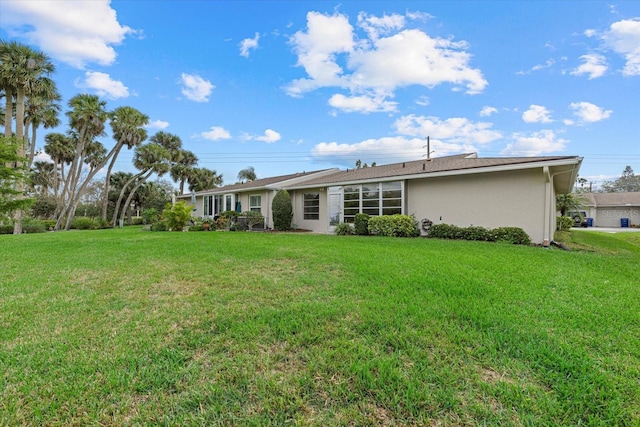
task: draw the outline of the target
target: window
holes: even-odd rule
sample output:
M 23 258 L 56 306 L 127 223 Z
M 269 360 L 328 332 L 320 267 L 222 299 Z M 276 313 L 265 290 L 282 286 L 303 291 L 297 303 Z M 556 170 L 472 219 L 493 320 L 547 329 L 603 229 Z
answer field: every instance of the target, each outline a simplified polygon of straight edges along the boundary
M 357 213 L 365 213 L 371 216 L 402 214 L 403 198 L 403 184 L 400 180 L 395 182 L 390 182 L 345 186 L 343 188 L 343 216 L 344 222 L 353 223 Z
M 249 197 L 249 205 L 250 211 L 261 213 L 261 196 L 259 195 L 253 195 Z
M 304 220 L 319 220 L 319 214 L 320 204 L 319 193 L 305 193 L 303 196 L 303 200 Z
M 204 196 L 203 201 L 203 216 L 208 217 L 212 217 L 218 215 L 222 212 L 223 202 L 224 196 L 220 195 L 213 195 L 211 196 Z
M 232 195 L 226 195 L 225 200 L 225 211 L 229 211 L 232 210 Z

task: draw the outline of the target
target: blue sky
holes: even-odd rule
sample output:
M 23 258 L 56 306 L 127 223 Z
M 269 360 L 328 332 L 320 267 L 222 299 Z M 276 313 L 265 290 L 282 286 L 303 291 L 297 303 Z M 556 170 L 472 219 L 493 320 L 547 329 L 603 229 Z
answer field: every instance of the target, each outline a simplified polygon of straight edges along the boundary
M 260 177 L 335 167 L 353 167 L 356 160 L 379 164 L 419 159 L 426 155 L 426 136 L 430 136 L 432 157 L 473 151 L 482 156 L 583 155 L 581 175 L 596 184 L 619 176 L 627 164 L 640 171 L 640 2 L 566 1 L 203 1 L 2 0 L 0 7 L 0 38 L 19 40 L 47 52 L 57 66 L 55 78 L 65 103 L 74 95 L 85 92 L 101 95 L 110 110 L 125 104 L 150 116 L 149 134 L 162 130 L 181 136 L 184 147 L 198 155 L 199 165 L 222 173 L 226 185 L 235 182 L 239 170 L 252 165 Z M 132 172 L 132 153 L 122 153 L 116 168 Z M 108 147 L 114 143 L 109 135 L 101 140 Z M 40 130 L 40 148 L 46 131 Z

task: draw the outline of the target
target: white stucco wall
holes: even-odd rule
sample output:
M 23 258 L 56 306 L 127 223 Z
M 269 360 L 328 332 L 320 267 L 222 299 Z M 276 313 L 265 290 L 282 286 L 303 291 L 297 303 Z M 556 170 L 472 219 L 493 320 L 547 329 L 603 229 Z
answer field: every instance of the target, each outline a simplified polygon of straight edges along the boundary
M 313 188 L 311 189 L 299 190 L 291 191 L 292 202 L 294 215 L 292 221 L 298 228 L 310 230 L 314 232 L 326 233 L 328 229 L 327 196 L 324 188 Z M 320 203 L 319 216 L 319 220 L 304 220 L 304 193 L 319 193 L 319 199 Z
M 406 181 L 406 213 L 415 215 L 416 219 L 429 218 L 434 224 L 443 223 L 464 227 L 472 225 L 494 228 L 504 226 L 514 226 L 523 228 L 529 235 L 534 243 L 542 243 L 544 236 L 545 208 L 545 179 L 541 168 L 523 170 L 464 175 Z

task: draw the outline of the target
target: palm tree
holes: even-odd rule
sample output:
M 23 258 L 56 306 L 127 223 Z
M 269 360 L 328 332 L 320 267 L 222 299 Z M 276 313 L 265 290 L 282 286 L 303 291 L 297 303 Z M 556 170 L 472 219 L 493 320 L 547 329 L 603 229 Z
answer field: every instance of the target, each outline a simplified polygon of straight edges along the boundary
M 154 173 L 161 177 L 170 170 L 170 163 L 171 153 L 159 144 L 153 143 L 150 143 L 136 147 L 133 161 L 134 165 L 140 172 L 134 176 L 123 185 L 118 199 L 116 203 L 112 220 L 114 228 L 116 225 L 116 221 L 120 212 L 120 206 L 125 193 L 130 185 L 135 184 L 122 208 L 122 212 L 121 219 L 124 219 L 126 212 L 136 190 L 143 183 Z
M 8 42 L 0 39 L 0 82 L 5 92 L 5 136 L 9 137 L 13 134 L 12 124 L 13 102 L 14 94 L 16 99 L 15 112 L 16 125 L 15 130 L 15 137 L 19 142 L 17 155 L 21 158 L 25 158 L 26 144 L 24 137 L 25 107 L 25 99 L 31 92 L 35 92 L 36 81 L 44 75 L 52 73 L 55 69 L 48 56 L 41 52 L 37 51 L 26 45 L 14 41 Z M 22 234 L 22 210 L 17 210 L 15 215 L 14 234 Z M 17 198 L 23 198 L 24 181 L 18 180 L 16 184 Z
M 581 194 L 573 193 L 569 193 L 567 194 L 560 194 L 556 195 L 556 206 L 557 210 L 560 210 L 561 216 L 566 216 L 567 212 L 580 211 L 584 207 L 585 203 L 585 199 Z
M 59 174 L 56 174 L 59 180 L 54 183 L 54 196 L 57 200 L 59 193 L 60 181 L 65 182 L 65 164 L 69 164 L 72 162 L 74 154 L 74 149 L 71 145 L 71 139 L 60 133 L 50 133 L 45 136 L 45 143 L 44 150 L 52 159 L 57 170 L 59 170 Z
M 192 176 L 189 180 L 189 191 L 195 192 L 202 191 L 214 188 L 222 184 L 223 179 L 222 175 L 218 175 L 216 171 L 203 168 L 195 168 Z
M 123 146 L 126 145 L 128 149 L 139 146 L 147 137 L 147 133 L 144 127 L 148 123 L 149 117 L 131 107 L 125 106 L 116 108 L 110 115 L 110 123 L 114 138 L 117 142 L 113 150 L 114 154 L 110 162 L 106 173 L 104 189 L 104 194 L 108 194 L 111 172 L 119 154 Z M 104 196 L 102 208 L 102 219 L 106 221 L 109 198 Z
M 30 174 L 30 186 L 41 196 L 46 196 L 53 190 L 57 179 L 56 175 L 58 174 L 55 164 L 42 161 L 37 161 L 32 166 Z
M 69 214 L 75 209 L 84 188 L 102 166 L 95 168 L 92 173 L 86 175 L 84 183 L 80 184 L 84 164 L 83 157 L 88 153 L 87 146 L 91 144 L 96 137 L 104 135 L 105 125 L 108 115 L 105 109 L 106 102 L 101 100 L 97 96 L 88 94 L 80 94 L 72 98 L 69 102 L 71 110 L 66 113 L 69 119 L 69 124 L 71 128 L 69 135 L 73 140 L 75 145 L 75 151 L 69 172 L 63 188 L 62 197 L 64 202 L 55 229 L 59 229 L 63 218 L 67 218 L 68 226 L 72 218 Z M 103 163 L 110 157 L 105 156 Z
M 256 178 L 256 174 L 254 168 L 255 167 L 250 166 L 246 168 L 239 171 L 237 178 L 242 182 L 248 181 L 246 182 L 254 181 Z
M 179 182 L 180 194 L 184 194 L 185 183 L 193 178 L 195 167 L 197 165 L 198 159 L 195 154 L 187 150 L 180 150 L 178 159 L 170 171 L 171 176 L 174 181 Z
M 35 154 L 37 130 L 42 124 L 45 129 L 57 127 L 60 123 L 58 116 L 61 108 L 59 104 L 61 97 L 57 90 L 55 84 L 51 79 L 43 77 L 37 80 L 32 91 L 27 99 L 25 109 L 25 120 L 24 124 L 25 128 L 24 132 L 25 138 L 28 142 L 28 166 L 32 165 Z M 29 129 L 31 129 L 31 134 L 29 139 Z

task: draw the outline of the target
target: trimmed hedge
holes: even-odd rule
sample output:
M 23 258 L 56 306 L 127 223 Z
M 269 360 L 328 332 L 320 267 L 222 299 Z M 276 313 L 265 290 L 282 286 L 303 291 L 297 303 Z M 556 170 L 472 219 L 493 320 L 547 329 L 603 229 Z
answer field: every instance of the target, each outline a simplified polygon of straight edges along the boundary
M 368 229 L 370 234 L 389 237 L 415 237 L 419 235 L 419 231 L 416 226 L 414 219 L 411 216 L 398 214 L 391 215 L 375 216 L 370 218 L 368 224 Z
M 370 219 L 370 215 L 363 213 L 359 213 L 355 215 L 354 222 L 354 233 L 357 235 L 368 235 L 369 233 L 368 227 L 368 223 Z
M 351 224 L 347 223 L 341 223 L 337 225 L 335 229 L 335 233 L 338 235 L 353 235 L 354 233 L 354 228 Z
M 481 226 L 459 227 L 455 225 L 447 224 L 435 224 L 429 229 L 428 238 L 434 238 L 479 241 L 502 242 L 516 244 L 527 245 L 531 245 L 531 240 L 527 233 L 522 229 L 518 227 L 501 227 L 493 229 L 487 229 Z
M 576 221 L 572 218 L 565 216 L 558 216 L 560 217 L 556 217 L 556 229 L 559 231 L 570 231 L 573 226 L 575 222 Z

